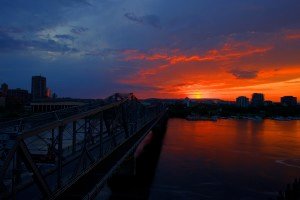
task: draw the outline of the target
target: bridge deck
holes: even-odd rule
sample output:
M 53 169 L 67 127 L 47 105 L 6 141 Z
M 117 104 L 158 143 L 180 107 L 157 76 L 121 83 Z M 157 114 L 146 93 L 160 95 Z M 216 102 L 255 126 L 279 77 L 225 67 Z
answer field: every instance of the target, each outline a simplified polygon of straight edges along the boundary
M 68 188 L 55 196 L 54 199 L 83 199 L 84 197 L 91 198 L 96 196 L 95 190 L 99 190 L 107 180 L 112 173 L 116 167 L 118 167 L 125 158 L 129 155 L 145 136 L 149 133 L 152 128 L 160 119 L 164 114 L 163 112 L 158 118 L 153 120 L 142 128 L 140 131 L 130 137 L 127 141 L 122 144 L 112 153 L 99 162 L 96 166 L 78 180 Z M 92 189 L 95 193 L 89 193 Z M 91 196 L 87 196 L 88 193 Z
M 43 114 L 5 123 L 0 125 L 0 134 L 6 137 L 0 137 L 0 198 L 6 198 L 23 199 L 24 197 L 32 199 L 39 199 L 43 198 L 50 199 L 81 199 L 86 196 L 89 199 L 93 198 L 112 174 L 123 161 L 136 147 L 166 111 L 166 107 L 162 104 L 144 105 L 140 102 L 131 94 L 124 98 L 116 93 L 111 100 L 110 98 L 101 103 L 91 104 L 86 106 L 67 109 Z

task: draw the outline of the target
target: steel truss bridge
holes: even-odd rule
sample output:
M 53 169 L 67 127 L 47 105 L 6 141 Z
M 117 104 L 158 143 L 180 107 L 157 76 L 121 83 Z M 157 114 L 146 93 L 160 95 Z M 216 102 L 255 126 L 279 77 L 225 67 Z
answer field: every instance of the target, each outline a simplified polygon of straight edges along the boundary
M 167 110 L 163 104 L 145 106 L 132 94 L 122 95 L 117 93 L 100 102 L 42 114 L 10 122 L 0 124 L 0 199 L 94 199 L 109 178 L 125 159 L 132 154 L 141 141 L 164 116 Z

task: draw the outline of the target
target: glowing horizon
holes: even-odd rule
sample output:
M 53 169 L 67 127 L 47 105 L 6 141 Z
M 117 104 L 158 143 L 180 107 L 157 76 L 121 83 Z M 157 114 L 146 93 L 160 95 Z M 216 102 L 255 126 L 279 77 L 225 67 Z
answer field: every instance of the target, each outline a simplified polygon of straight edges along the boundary
M 208 0 L 189 0 L 185 3 L 181 0 L 149 1 L 137 0 L 113 1 L 74 0 L 66 1 L 55 0 L 51 1 L 13 0 L 0 3 L 0 83 L 6 82 L 10 88 L 22 88 L 30 90 L 30 76 L 41 74 L 47 78 L 47 86 L 60 97 L 89 98 L 104 98 L 115 92 L 134 92 L 138 98 L 183 98 L 187 97 L 206 98 L 216 98 L 233 101 L 238 96 L 249 96 L 256 92 L 264 93 L 267 100 L 279 101 L 282 96 L 290 95 L 300 98 L 300 15 L 300 1 L 296 0 L 270 2 L 266 0 L 243 1 L 233 0 L 215 2 Z

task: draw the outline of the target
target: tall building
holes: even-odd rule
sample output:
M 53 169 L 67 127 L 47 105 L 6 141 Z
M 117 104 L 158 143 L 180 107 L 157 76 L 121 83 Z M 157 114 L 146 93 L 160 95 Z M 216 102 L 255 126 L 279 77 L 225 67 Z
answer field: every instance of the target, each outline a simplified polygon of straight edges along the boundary
M 251 102 L 252 106 L 263 106 L 264 104 L 264 94 L 260 93 L 253 93 Z
M 297 104 L 297 97 L 289 96 L 283 96 L 285 97 L 281 97 L 281 104 L 287 106 L 296 106 Z
M 239 96 L 241 97 L 236 98 L 236 105 L 240 107 L 244 107 L 242 108 L 247 107 L 249 106 L 249 98 L 248 98 L 244 96 Z
M 1 86 L 1 93 L 3 97 L 7 96 L 8 89 L 8 85 L 5 83 L 4 82 Z
M 46 98 L 46 78 L 41 76 L 33 76 L 32 79 L 32 85 L 31 89 L 32 97 L 33 100 L 42 99 Z

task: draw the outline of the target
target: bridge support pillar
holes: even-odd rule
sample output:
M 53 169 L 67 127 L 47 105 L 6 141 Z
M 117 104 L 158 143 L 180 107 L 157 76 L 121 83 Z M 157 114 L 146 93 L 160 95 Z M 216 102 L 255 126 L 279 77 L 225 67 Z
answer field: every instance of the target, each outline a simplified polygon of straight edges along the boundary
M 127 158 L 124 162 L 123 162 L 119 171 L 117 174 L 117 176 L 124 177 L 124 178 L 133 177 L 136 175 L 136 158 L 133 153 L 128 157 Z
M 101 158 L 103 155 L 103 112 L 101 112 L 100 115 L 100 128 L 99 126 L 100 130 L 99 132 L 100 136 L 99 134 L 100 148 L 99 157 Z
M 77 132 L 77 128 L 76 124 L 77 126 L 77 121 L 73 121 L 73 125 L 72 138 L 72 153 L 74 154 L 76 151 L 76 146 L 77 140 L 76 136 Z
M 63 134 L 64 128 L 63 126 L 59 126 L 58 131 L 58 149 L 57 166 L 57 188 L 61 188 L 62 184 L 62 160 L 63 152 L 62 148 L 63 144 L 62 145 L 63 139 Z

